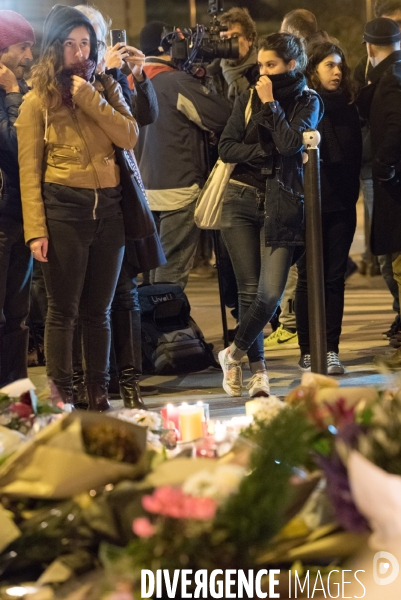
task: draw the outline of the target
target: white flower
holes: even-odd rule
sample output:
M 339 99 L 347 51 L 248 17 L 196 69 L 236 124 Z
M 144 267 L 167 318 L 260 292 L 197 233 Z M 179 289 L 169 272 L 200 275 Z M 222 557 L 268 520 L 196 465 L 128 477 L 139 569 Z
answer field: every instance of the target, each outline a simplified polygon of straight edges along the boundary
M 237 465 L 221 465 L 213 471 L 203 470 L 190 476 L 185 482 L 183 486 L 184 493 L 198 497 L 208 497 L 220 501 L 224 500 L 229 496 L 237 491 L 240 484 L 245 474 L 245 468 Z
M 262 420 L 266 422 L 270 422 L 278 415 L 280 411 L 287 407 L 286 403 L 282 402 L 277 396 L 270 396 L 265 398 L 263 397 L 257 398 L 260 403 L 260 407 L 254 415 L 257 419 Z
M 159 453 L 161 453 L 163 446 L 158 435 L 154 434 L 149 429 L 147 432 L 147 446 L 148 450 L 153 450 Z
M 133 423 L 140 426 L 145 427 L 152 431 L 156 430 L 161 429 L 162 424 L 162 420 L 159 414 L 157 413 L 144 410 L 132 409 L 125 409 L 117 412 L 114 416 L 119 419 Z

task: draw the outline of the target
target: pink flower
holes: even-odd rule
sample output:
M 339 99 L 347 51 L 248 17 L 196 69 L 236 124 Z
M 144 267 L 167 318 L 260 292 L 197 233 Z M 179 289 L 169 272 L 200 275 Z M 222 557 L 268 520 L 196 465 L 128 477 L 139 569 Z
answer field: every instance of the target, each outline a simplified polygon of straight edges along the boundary
M 148 538 L 154 535 L 155 531 L 155 527 L 151 524 L 148 518 L 136 518 L 133 523 L 133 532 L 139 537 L 144 538 Z
M 206 520 L 213 519 L 215 515 L 217 506 L 215 501 L 210 498 L 199 498 L 185 494 L 181 489 L 168 486 L 164 486 L 155 489 L 152 495 L 147 495 L 142 498 L 142 506 L 149 512 L 180 519 L 189 519 Z
M 333 404 L 325 403 L 329 412 L 333 419 L 334 425 L 338 427 L 351 423 L 355 420 L 355 407 L 348 407 L 346 399 L 344 397 L 340 397 Z
M 26 403 L 20 402 L 16 402 L 14 403 L 9 405 L 8 410 L 17 414 L 19 418 L 26 419 L 28 419 L 33 413 L 32 407 L 27 405 Z

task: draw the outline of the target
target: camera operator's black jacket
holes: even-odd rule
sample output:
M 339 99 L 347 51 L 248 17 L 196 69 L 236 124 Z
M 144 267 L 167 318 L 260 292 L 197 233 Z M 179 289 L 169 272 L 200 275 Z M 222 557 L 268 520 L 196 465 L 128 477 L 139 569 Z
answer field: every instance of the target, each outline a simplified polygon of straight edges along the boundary
M 253 114 L 247 127 L 245 127 L 245 112 L 251 91 L 244 92 L 237 98 L 232 114 L 220 139 L 219 152 L 221 159 L 228 163 L 248 163 L 263 158 L 263 168 L 268 173 L 266 189 L 265 218 L 265 246 L 299 246 L 304 244 L 304 203 L 303 180 L 303 133 L 309 129 L 316 129 L 323 114 L 323 104 L 317 93 L 306 88 L 293 101 L 285 113 L 278 101 L 264 104 L 260 112 Z M 257 126 L 259 143 L 246 143 L 246 137 L 251 129 Z
M 401 251 L 401 51 L 395 51 L 372 70 L 370 77 L 371 83 L 361 90 L 357 103 L 362 116 L 368 119 L 370 126 L 373 161 L 372 167 L 373 171 L 374 199 L 371 239 L 372 252 L 377 255 L 396 253 Z M 387 183 L 380 181 L 391 176 L 395 168 L 395 177 Z
M 17 119 L 19 108 L 23 100 L 23 95 L 29 90 L 24 81 L 19 81 L 20 92 L 10 93 L 6 94 L 4 89 L 0 87 L 0 168 L 2 172 L 3 181 L 3 185 L 0 198 L 0 214 L 22 222 L 22 211 L 19 181 L 18 151 L 17 136 L 14 124 Z

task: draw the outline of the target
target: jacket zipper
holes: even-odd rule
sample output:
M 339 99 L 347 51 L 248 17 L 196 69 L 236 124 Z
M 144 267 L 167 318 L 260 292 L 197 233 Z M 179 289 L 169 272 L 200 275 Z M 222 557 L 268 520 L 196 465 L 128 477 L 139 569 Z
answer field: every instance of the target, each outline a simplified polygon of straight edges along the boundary
M 96 217 L 96 211 L 98 204 L 98 190 L 96 189 L 94 190 L 95 194 L 95 202 L 93 210 L 93 218 L 95 221 Z
M 72 112 L 72 117 L 76 124 L 77 128 L 85 147 L 88 154 L 90 164 L 91 164 L 94 176 L 95 182 L 95 190 L 94 188 L 95 196 L 95 200 L 93 210 L 93 219 L 96 220 L 96 211 L 98 204 L 98 189 L 100 189 L 100 183 L 97 176 L 96 170 L 93 164 L 89 150 L 85 139 L 82 133 L 77 117 L 75 113 L 75 109 L 73 107 Z
M 108 167 L 109 161 L 115 154 L 115 150 L 113 150 L 113 152 L 107 156 L 104 157 L 103 160 L 106 164 Z
M 75 158 L 67 155 L 59 154 L 54 154 L 54 152 L 51 156 L 53 157 L 51 158 L 60 158 L 67 159 L 70 161 L 79 163 L 80 162 L 81 162 L 80 158 Z

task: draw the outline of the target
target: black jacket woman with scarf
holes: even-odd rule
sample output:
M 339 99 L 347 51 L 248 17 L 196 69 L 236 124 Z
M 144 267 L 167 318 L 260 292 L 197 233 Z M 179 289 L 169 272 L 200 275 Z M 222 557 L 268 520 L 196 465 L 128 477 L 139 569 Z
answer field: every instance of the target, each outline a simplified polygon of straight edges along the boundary
M 328 42 L 309 48 L 307 74 L 309 86 L 318 92 L 324 103 L 324 116 L 317 127 L 322 137 L 320 146 L 321 152 L 321 189 L 324 269 L 326 314 L 327 358 L 328 373 L 334 375 L 344 374 L 344 369 L 339 360 L 338 355 L 344 305 L 345 276 L 349 251 L 353 240 L 356 226 L 356 204 L 359 193 L 359 175 L 361 166 L 362 148 L 361 132 L 357 108 L 353 102 L 349 68 L 346 62 L 343 51 L 337 46 Z M 308 307 L 305 255 L 298 263 L 298 281 L 295 307 L 298 335 L 301 352 L 299 364 L 302 371 L 311 371 L 310 357 Z
M 260 39 L 258 57 L 260 76 L 254 90 L 245 92 L 237 98 L 233 112 L 221 137 L 219 148 L 220 156 L 225 163 L 236 163 L 223 201 L 221 233 L 231 258 L 239 289 L 240 322 L 233 344 L 219 353 L 219 360 L 224 373 L 223 387 L 230 396 L 240 396 L 242 392 L 241 358 L 247 354 L 252 374 L 248 387 L 250 397 L 269 396 L 269 384 L 264 357 L 263 329 L 275 312 L 283 293 L 291 265 L 303 251 L 304 241 L 303 174 L 303 133 L 308 129 L 315 129 L 323 112 L 320 98 L 316 93 L 307 89 L 303 71 L 306 61 L 302 40 L 286 33 L 277 33 Z

